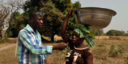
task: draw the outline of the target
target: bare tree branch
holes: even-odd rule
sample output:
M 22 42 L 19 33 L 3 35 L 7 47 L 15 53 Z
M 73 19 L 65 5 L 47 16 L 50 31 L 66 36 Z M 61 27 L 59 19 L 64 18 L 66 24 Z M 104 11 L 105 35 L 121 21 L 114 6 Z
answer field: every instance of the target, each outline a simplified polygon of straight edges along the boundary
M 10 5 L 11 5 L 11 14 L 15 12 L 18 12 L 22 7 L 24 3 L 23 3 L 23 0 L 14 0 L 14 1 L 10 0 Z M 13 18 L 12 19 L 13 15 L 11 15 L 11 17 L 10 17 L 10 21 L 9 21 L 9 28 L 7 29 L 7 31 L 9 30 L 11 24 L 13 22 Z M 14 10 L 14 8 L 16 9 Z M 15 2 L 14 2 L 15 1 Z
M 0 28 L 4 26 L 5 19 L 8 19 L 9 16 L 10 20 L 8 21 L 9 25 L 8 29 L 4 32 L 6 33 L 6 31 L 8 31 L 11 25 L 14 20 L 13 19 L 13 15 L 14 17 L 13 13 L 17 12 L 21 9 L 22 9 L 24 3 L 23 0 L 8 0 L 8 3 L 5 3 L 8 5 L 3 4 L 3 0 L 0 0 Z M 1 35 L 1 31 L 4 29 L 0 29 L 0 33 Z

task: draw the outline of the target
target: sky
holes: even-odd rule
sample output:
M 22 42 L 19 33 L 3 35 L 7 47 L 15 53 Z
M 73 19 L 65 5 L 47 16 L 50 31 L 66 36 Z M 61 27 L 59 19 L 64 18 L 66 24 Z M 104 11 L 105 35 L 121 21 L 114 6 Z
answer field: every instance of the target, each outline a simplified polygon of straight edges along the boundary
M 71 0 L 73 4 L 74 3 L 77 1 L 79 1 L 81 5 L 81 7 L 100 7 L 110 9 L 116 11 L 117 14 L 116 15 L 112 17 L 112 19 L 110 23 L 107 27 L 103 28 L 104 33 L 105 33 L 110 30 L 112 29 L 117 30 L 123 31 L 127 32 L 128 30 L 128 0 Z

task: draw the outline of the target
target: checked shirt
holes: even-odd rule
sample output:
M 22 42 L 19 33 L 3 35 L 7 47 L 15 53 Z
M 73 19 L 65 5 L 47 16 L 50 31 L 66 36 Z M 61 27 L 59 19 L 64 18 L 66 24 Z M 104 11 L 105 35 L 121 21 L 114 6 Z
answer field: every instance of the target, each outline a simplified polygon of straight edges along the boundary
M 18 37 L 18 43 L 19 41 L 18 46 L 18 58 L 19 64 L 44 64 L 44 59 L 46 59 L 46 54 L 51 54 L 52 52 L 52 46 L 43 46 L 42 43 L 41 37 L 38 31 L 34 32 L 33 30 L 29 25 L 28 23 L 26 26 L 26 27 L 21 30 L 20 31 Z

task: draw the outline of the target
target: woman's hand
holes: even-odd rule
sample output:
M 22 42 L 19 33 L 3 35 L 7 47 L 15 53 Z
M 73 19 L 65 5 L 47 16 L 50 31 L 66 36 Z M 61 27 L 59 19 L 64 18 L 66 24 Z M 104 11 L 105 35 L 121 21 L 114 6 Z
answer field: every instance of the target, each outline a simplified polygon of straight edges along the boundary
M 68 16 L 70 16 L 72 14 L 73 10 L 72 9 L 70 10 L 69 11 L 67 15 Z

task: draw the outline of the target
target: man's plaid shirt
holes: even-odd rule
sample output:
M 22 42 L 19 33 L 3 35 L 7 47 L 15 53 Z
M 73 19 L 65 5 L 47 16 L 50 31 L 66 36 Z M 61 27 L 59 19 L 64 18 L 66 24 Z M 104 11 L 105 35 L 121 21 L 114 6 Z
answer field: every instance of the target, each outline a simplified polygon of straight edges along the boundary
M 42 43 L 41 37 L 38 31 L 34 32 L 33 30 L 29 25 L 28 23 L 27 26 L 21 30 L 20 31 L 18 37 L 18 43 L 19 41 L 18 46 L 18 58 L 19 64 L 44 64 L 44 59 L 46 59 L 46 54 L 51 54 L 52 52 L 52 46 L 43 46 Z

